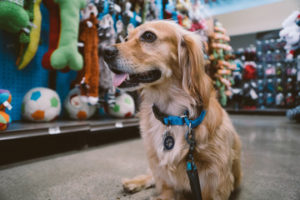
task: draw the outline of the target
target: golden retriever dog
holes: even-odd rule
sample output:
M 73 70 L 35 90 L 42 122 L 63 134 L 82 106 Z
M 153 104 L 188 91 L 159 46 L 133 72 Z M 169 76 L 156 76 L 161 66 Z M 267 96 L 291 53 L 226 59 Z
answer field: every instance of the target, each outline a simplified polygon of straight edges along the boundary
M 169 21 L 155 21 L 146 23 L 131 31 L 126 42 L 107 47 L 104 51 L 105 60 L 115 74 L 114 85 L 125 90 L 141 90 L 141 101 L 139 114 L 141 135 L 143 139 L 151 174 L 138 176 L 132 179 L 123 180 L 123 186 L 126 191 L 135 192 L 149 186 L 154 182 L 158 195 L 153 199 L 162 200 L 185 199 L 192 200 L 189 196 L 191 188 L 186 170 L 186 163 L 189 146 L 185 138 L 185 134 L 188 130 L 188 126 L 166 126 L 154 116 L 152 107 L 154 103 L 162 113 L 175 116 L 181 116 L 188 110 L 190 120 L 200 116 L 201 107 L 207 112 L 202 123 L 194 129 L 196 145 L 193 155 L 197 167 L 201 187 L 202 199 L 207 200 L 219 200 L 228 199 L 232 191 L 239 186 L 241 179 L 240 154 L 241 148 L 240 140 L 232 124 L 228 115 L 219 104 L 211 80 L 205 72 L 202 48 L 202 44 L 198 36 Z M 165 150 L 163 144 L 163 136 L 167 129 L 171 132 L 175 142 L 174 147 L 170 150 Z

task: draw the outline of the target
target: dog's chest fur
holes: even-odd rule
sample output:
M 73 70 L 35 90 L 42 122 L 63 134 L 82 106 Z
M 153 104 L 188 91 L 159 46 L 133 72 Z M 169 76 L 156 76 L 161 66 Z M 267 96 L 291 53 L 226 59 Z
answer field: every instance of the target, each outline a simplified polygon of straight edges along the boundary
M 153 102 L 157 105 L 162 112 L 167 113 L 171 115 L 181 115 L 178 113 L 184 113 L 184 110 L 189 109 L 192 102 L 187 96 L 183 95 L 183 91 L 173 91 L 170 87 L 169 92 L 171 91 L 177 98 L 168 97 L 165 92 L 164 94 L 151 93 L 151 98 L 146 95 L 150 94 L 144 94 L 143 100 L 141 104 L 140 114 L 140 122 L 141 134 L 144 140 L 144 141 L 148 155 L 149 157 L 149 152 L 157 157 L 156 169 L 156 173 L 162 178 L 169 184 L 177 187 L 181 185 L 182 187 L 177 189 L 184 190 L 183 186 L 184 187 L 188 186 L 186 176 L 178 177 L 178 174 L 185 174 L 185 160 L 189 147 L 185 139 L 185 134 L 187 130 L 187 126 L 171 126 L 170 129 L 155 118 L 152 109 Z M 164 134 L 168 129 L 175 140 L 175 146 L 170 150 L 164 150 L 163 142 Z M 177 173 L 179 169 L 182 173 Z M 178 92 L 180 95 L 175 94 Z

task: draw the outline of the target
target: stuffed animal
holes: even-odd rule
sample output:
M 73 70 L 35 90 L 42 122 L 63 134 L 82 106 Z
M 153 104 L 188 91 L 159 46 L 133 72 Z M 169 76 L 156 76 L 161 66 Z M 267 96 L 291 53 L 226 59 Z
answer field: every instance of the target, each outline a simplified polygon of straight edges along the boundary
M 99 43 L 98 47 L 99 57 L 100 77 L 99 82 L 99 97 L 103 104 L 108 104 L 109 107 L 114 107 L 115 103 L 115 96 L 116 90 L 114 86 L 113 87 L 113 82 L 112 80 L 113 74 L 104 61 L 103 56 L 103 50 L 105 46 L 109 46 L 115 43 L 116 41 L 116 35 L 114 27 L 114 22 L 111 16 L 112 15 L 106 14 L 99 23 L 98 33 L 99 39 Z
M 110 107 L 108 110 L 108 112 L 111 116 L 120 118 L 124 118 L 133 117 L 135 113 L 135 104 L 133 99 L 129 94 L 125 93 L 120 93 L 119 96 L 116 97 L 116 103 L 114 107 Z
M 42 65 L 45 69 L 52 70 L 54 69 L 52 65 L 51 66 L 51 61 L 50 59 L 53 52 L 57 49 L 59 44 L 60 30 L 60 18 L 59 5 L 54 1 L 56 0 L 43 0 L 44 5 L 45 5 L 48 10 L 49 14 L 49 41 L 48 50 L 44 55 L 42 59 Z
M 287 19 L 286 18 L 282 24 L 283 29 L 279 32 L 280 37 L 286 41 L 285 49 L 287 54 L 286 57 L 289 61 L 290 60 L 297 56 L 300 52 L 298 52 L 300 48 L 300 12 L 298 11 L 294 11 Z M 296 53 L 297 50 L 297 54 Z
M 98 13 L 96 8 L 93 4 L 89 4 L 86 9 L 82 12 L 82 16 L 83 20 L 80 24 L 80 33 L 79 40 L 83 43 L 83 47 L 82 52 L 84 59 L 84 65 L 83 70 L 79 71 L 76 79 L 76 84 L 80 85 L 81 95 L 82 100 L 91 104 L 94 105 L 98 103 L 98 99 L 99 91 L 98 93 L 99 79 L 98 46 L 98 21 L 96 17 Z
M 29 26 L 30 28 L 30 17 L 26 10 L 24 8 L 24 4 L 31 4 L 32 0 L 20 0 L 1 0 L 0 3 L 0 29 L 13 33 L 21 33 L 20 35 L 20 39 L 19 39 L 21 43 L 28 43 L 29 39 L 28 35 L 30 31 Z
M 233 61 L 234 57 L 233 57 L 231 52 L 231 48 L 228 43 L 230 39 L 226 34 L 226 30 L 222 26 L 217 20 L 214 25 L 214 32 L 210 35 L 209 44 L 209 54 L 210 64 L 208 72 L 212 78 L 215 86 L 218 91 L 219 100 L 222 106 L 227 106 L 227 97 L 231 97 L 233 95 L 231 86 L 234 84 L 234 79 L 232 75 L 232 71 L 236 69 L 236 65 Z
M 145 23 L 146 21 L 150 21 L 158 19 L 158 13 L 155 2 L 154 0 L 146 0 L 143 6 L 144 6 L 143 10 L 142 19 L 142 23 Z
M 5 130 L 10 122 L 11 122 L 11 120 L 10 116 L 6 113 L 6 107 L 9 110 L 13 109 L 12 108 L 11 104 L 11 97 L 12 99 L 10 92 L 7 90 L 0 89 L 0 131 L 3 130 Z
M 246 80 L 251 80 L 256 79 L 257 76 L 256 63 L 252 61 L 250 62 L 245 62 L 244 64 L 243 79 Z
M 85 8 L 87 1 L 85 0 L 75 0 L 71 1 L 67 0 L 55 0 L 56 3 L 58 3 L 60 10 L 60 16 L 61 26 L 59 43 L 58 47 L 52 54 L 50 59 L 51 65 L 55 69 L 62 69 L 68 66 L 73 70 L 81 70 L 83 66 L 83 59 L 77 49 L 78 38 L 79 22 L 80 18 L 79 17 L 79 10 Z
M 93 116 L 96 110 L 96 106 L 94 105 L 90 105 L 89 103 L 85 102 L 82 101 L 80 97 L 81 93 L 79 89 L 77 88 L 73 88 L 69 93 L 64 102 L 64 107 L 67 112 L 69 118 L 70 117 L 72 119 L 84 120 L 88 119 L 92 116 Z
M 30 41 L 28 44 L 22 44 L 23 47 L 21 48 L 20 55 L 18 59 L 16 64 L 17 64 L 19 70 L 23 69 L 24 68 L 28 65 L 35 55 L 37 51 L 40 39 L 41 26 L 42 16 L 41 18 L 40 5 L 42 0 L 35 0 L 31 11 L 30 11 L 33 21 L 32 19 L 32 24 L 33 24 L 29 35 Z
M 59 116 L 61 109 L 61 102 L 59 97 L 57 93 L 53 90 L 46 88 L 34 88 L 27 92 L 23 99 L 22 108 L 22 114 L 24 118 L 24 119 L 36 122 L 48 122 L 54 120 Z
M 295 120 L 299 122 L 300 122 L 300 106 L 298 106 L 292 109 L 287 110 L 286 115 L 290 120 Z

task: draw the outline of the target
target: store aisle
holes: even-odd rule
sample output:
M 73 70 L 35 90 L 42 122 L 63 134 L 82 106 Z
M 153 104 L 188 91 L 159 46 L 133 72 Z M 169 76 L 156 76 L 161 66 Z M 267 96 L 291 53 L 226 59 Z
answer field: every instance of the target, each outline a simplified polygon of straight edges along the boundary
M 122 192 L 121 179 L 125 177 L 130 177 L 145 172 L 147 168 L 147 164 L 142 143 L 140 139 L 133 139 L 133 140 L 115 143 L 94 148 L 82 151 L 76 151 L 21 163 L 7 166 L 0 167 L 0 200 L 113 200 L 143 200 L 153 194 L 155 190 L 151 189 L 133 195 L 129 195 Z M 243 157 L 242 162 L 244 177 L 241 191 L 237 197 L 232 199 L 251 200 L 255 199 L 286 200 L 295 200 L 300 199 L 300 124 L 294 124 L 288 121 L 285 117 L 267 116 L 253 116 L 235 115 L 231 116 L 243 142 Z

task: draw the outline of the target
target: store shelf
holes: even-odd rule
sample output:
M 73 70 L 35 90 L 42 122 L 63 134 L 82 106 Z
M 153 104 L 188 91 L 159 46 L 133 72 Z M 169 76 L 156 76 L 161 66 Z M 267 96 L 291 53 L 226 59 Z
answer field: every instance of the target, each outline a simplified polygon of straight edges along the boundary
M 91 133 L 95 133 L 100 131 L 107 130 L 118 129 L 130 127 L 134 127 L 138 126 L 139 120 L 136 118 L 129 118 L 127 119 L 121 119 L 123 120 L 117 119 L 111 119 L 99 120 L 95 120 L 89 121 L 90 131 Z
M 87 131 L 89 130 L 89 124 L 86 122 L 68 121 L 64 121 L 49 123 L 40 123 L 24 122 L 18 121 L 10 124 L 7 130 L 0 132 L 0 141 L 6 140 L 17 139 L 32 137 L 48 135 L 56 135 L 60 134 L 73 133 Z
M 286 111 L 286 109 L 274 109 L 270 108 L 262 109 L 257 109 L 253 110 L 249 109 L 236 109 L 226 108 L 226 111 L 231 114 L 257 114 L 274 115 L 285 115 Z
M 50 135 L 55 135 L 73 133 L 81 132 L 94 133 L 101 131 L 108 130 L 116 129 L 117 128 L 121 129 L 122 128 L 138 126 L 138 118 L 131 118 L 129 119 L 103 119 L 87 121 L 62 121 L 50 123 L 44 123 L 22 122 L 20 121 L 14 122 L 9 126 L 7 130 L 0 132 L 0 141 L 18 139 Z

